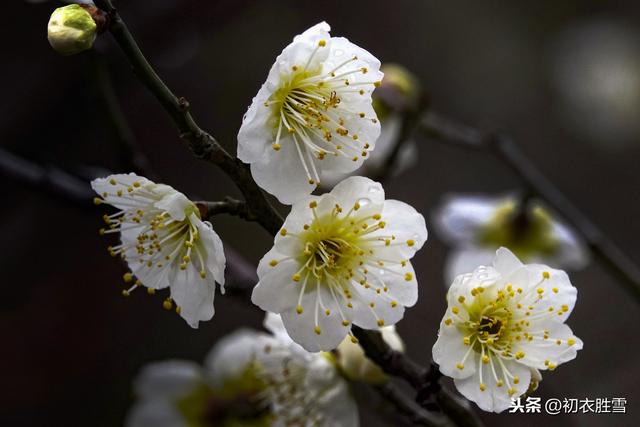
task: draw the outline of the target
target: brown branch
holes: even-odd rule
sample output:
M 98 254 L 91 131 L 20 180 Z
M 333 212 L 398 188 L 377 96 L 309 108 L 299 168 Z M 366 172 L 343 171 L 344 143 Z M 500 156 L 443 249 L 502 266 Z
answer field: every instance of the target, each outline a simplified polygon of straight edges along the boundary
M 424 408 L 432 411 L 440 409 L 459 426 L 466 427 L 478 427 L 483 425 L 473 410 L 460 399 L 446 389 L 440 386 L 439 381 L 441 375 L 436 365 L 432 362 L 429 368 L 422 366 L 403 353 L 393 350 L 384 340 L 380 332 L 361 329 L 353 325 L 352 331 L 367 356 L 387 373 L 401 378 L 408 382 L 417 392 L 416 401 Z
M 149 63 L 110 0 L 98 0 L 94 3 L 109 16 L 109 31 L 125 54 L 139 80 L 155 97 L 169 115 L 180 133 L 180 137 L 187 141 L 192 151 L 197 158 L 213 163 L 221 169 L 232 179 L 242 192 L 247 203 L 250 216 L 260 223 L 266 230 L 274 234 L 278 231 L 283 221 L 281 216 L 270 204 L 261 190 L 253 180 L 248 167 L 239 160 L 228 153 L 213 136 L 201 129 L 191 114 L 189 103 L 185 98 L 176 96 L 158 75 Z
M 169 115 L 180 132 L 180 136 L 188 142 L 191 149 L 196 157 L 210 162 L 221 168 L 239 187 L 245 198 L 246 206 L 241 206 L 246 218 L 258 221 L 266 230 L 275 235 L 279 230 L 283 222 L 282 218 L 268 202 L 264 194 L 253 180 L 248 167 L 227 152 L 223 148 L 214 138 L 199 127 L 189 112 L 189 103 L 184 99 L 175 96 L 152 68 L 140 50 L 136 42 L 112 4 L 110 0 L 95 0 L 96 5 L 108 14 L 110 23 L 109 30 L 127 57 L 141 83 L 153 94 Z M 408 362 L 401 353 L 392 357 L 399 368 L 392 373 L 408 380 L 419 370 L 427 372 L 426 368 L 421 368 L 416 364 Z M 376 346 L 363 347 L 368 357 L 375 361 L 390 350 L 387 344 L 383 341 Z M 359 339 L 366 341 L 367 337 L 375 342 L 379 332 L 358 330 Z M 468 410 L 461 406 L 450 406 L 449 410 Z M 452 418 L 468 419 L 473 420 L 475 416 L 459 417 L 453 413 Z M 212 209 L 222 209 L 224 205 L 212 205 Z M 478 426 L 480 423 L 460 424 L 467 426 Z M 392 365 L 383 365 L 383 370 L 391 369 Z M 224 210 L 229 211 L 232 205 L 226 204 Z M 416 371 L 404 372 L 412 366 Z M 417 378 L 413 383 L 418 384 Z M 429 374 L 424 374 L 427 379 Z
M 488 151 L 499 159 L 517 175 L 525 186 L 525 191 L 544 201 L 570 224 L 585 241 L 592 252 L 600 262 L 636 300 L 640 300 L 640 268 L 598 228 L 539 170 L 514 141 L 504 136 L 482 131 L 462 124 L 430 111 L 424 115 L 421 124 L 421 130 L 431 138 L 467 148 Z

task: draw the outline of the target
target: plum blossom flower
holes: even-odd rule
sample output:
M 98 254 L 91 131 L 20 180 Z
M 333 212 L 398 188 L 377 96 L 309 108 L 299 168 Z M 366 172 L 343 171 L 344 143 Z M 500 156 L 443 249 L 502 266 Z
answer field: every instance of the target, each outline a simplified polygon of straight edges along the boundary
M 340 376 L 327 353 L 310 354 L 279 331 L 283 328 L 279 316 L 273 315 L 266 320 L 266 327 L 275 329 L 275 336 L 246 329 L 237 331 L 219 341 L 206 358 L 203 368 L 194 362 L 176 360 L 154 363 L 144 368 L 134 384 L 138 400 L 127 416 L 126 427 L 210 427 L 218 426 L 273 427 L 291 426 L 350 427 L 359 425 L 357 407 L 350 393 L 347 382 Z
M 108 248 L 112 256 L 120 256 L 126 261 L 131 271 L 124 275 L 125 282 L 132 282 L 134 286 L 122 293 L 126 296 L 140 286 L 147 287 L 149 292 L 169 287 L 171 296 L 162 305 L 170 310 L 175 300 L 176 310 L 192 327 L 197 328 L 199 321 L 210 320 L 214 314 L 215 281 L 219 284 L 223 293 L 225 261 L 222 243 L 209 222 L 202 221 L 198 207 L 181 193 L 167 185 L 155 183 L 143 177 L 131 173 L 112 175 L 92 181 L 92 187 L 100 197 L 95 198 L 96 204 L 107 203 L 118 209 L 116 213 L 102 217 L 108 226 L 100 230 L 101 234 L 120 234 L 120 244 Z
M 450 195 L 442 203 L 434 215 L 434 224 L 441 237 L 454 248 L 447 260 L 445 270 L 445 280 L 448 285 L 458 275 L 470 271 L 477 266 L 490 264 L 497 248 L 504 246 L 508 248 L 524 261 L 544 263 L 555 267 L 576 270 L 585 266 L 589 259 L 588 251 L 583 241 L 566 225 L 554 218 L 545 207 L 535 202 L 530 202 L 526 209 L 522 208 L 517 197 L 511 195 L 498 197 Z
M 417 299 L 417 281 L 410 260 L 428 238 L 423 216 L 410 206 L 400 201 L 386 199 L 381 184 L 364 177 L 350 177 L 338 184 L 332 191 L 321 196 L 310 196 L 295 203 L 282 228 L 275 239 L 274 246 L 262 259 L 258 267 L 259 282 L 253 290 L 252 301 L 266 311 L 280 313 L 287 331 L 293 340 L 309 351 L 332 350 L 350 333 L 352 323 L 368 330 L 397 323 L 403 316 L 405 307 L 413 306 Z
M 380 62 L 370 53 L 341 37 L 331 37 L 329 24 L 321 22 L 295 37 L 292 43 L 283 50 L 245 115 L 238 136 L 238 158 L 251 166 L 252 176 L 261 187 L 285 204 L 290 204 L 312 192 L 320 182 L 324 171 L 350 172 L 358 168 L 373 149 L 380 132 L 380 125 L 372 105 L 371 92 L 379 85 L 383 75 L 379 70 Z
M 440 325 L 438 338 L 433 348 L 433 358 L 443 374 L 452 377 L 457 388 L 465 397 L 473 401 L 483 410 L 500 412 L 509 407 L 511 400 L 536 387 L 541 378 L 538 370 L 553 370 L 559 365 L 575 358 L 583 343 L 565 323 L 575 304 L 577 292 L 564 271 L 556 270 L 544 265 L 524 264 L 507 248 L 499 248 L 496 253 L 492 266 L 480 266 L 471 273 L 460 275 L 454 281 L 447 294 L 448 308 Z

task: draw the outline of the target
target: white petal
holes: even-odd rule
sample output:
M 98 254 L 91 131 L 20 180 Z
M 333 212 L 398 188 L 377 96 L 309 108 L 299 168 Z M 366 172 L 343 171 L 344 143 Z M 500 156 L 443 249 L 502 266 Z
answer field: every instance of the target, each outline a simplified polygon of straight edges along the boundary
M 590 256 L 589 252 L 581 238 L 576 235 L 570 228 L 558 222 L 554 222 L 552 233 L 558 241 L 559 246 L 553 256 L 544 261 L 550 264 L 559 267 L 574 270 L 578 270 L 585 267 L 590 262 Z
M 365 329 L 377 329 L 381 326 L 386 325 L 393 325 L 403 318 L 405 307 L 401 303 L 393 304 L 393 300 L 391 296 L 384 292 L 377 293 L 372 286 L 367 289 L 361 286 L 353 287 L 353 299 L 351 300 L 353 307 L 353 323 Z
M 170 402 L 153 400 L 140 403 L 133 406 L 127 415 L 124 423 L 125 427 L 188 427 L 187 420 L 182 416 L 177 408 Z
M 98 178 L 91 181 L 91 186 L 94 191 L 108 203 L 119 209 L 124 210 L 130 209 L 130 201 L 121 197 L 117 197 L 115 193 L 118 190 L 122 190 L 126 195 L 128 187 L 133 187 L 133 183 L 137 182 L 144 186 L 149 185 L 154 185 L 152 182 L 145 178 L 132 173 L 127 174 L 116 174 L 110 175 L 104 178 Z M 148 199 L 143 201 L 139 201 L 138 203 L 149 203 Z M 117 182 L 115 185 L 111 184 L 112 179 Z
M 185 196 L 181 193 L 174 190 L 166 195 L 159 201 L 154 204 L 155 207 L 168 212 L 172 218 L 178 221 L 182 221 L 186 218 L 185 210 L 190 207 L 194 207 L 193 203 Z
M 329 35 L 330 27 L 326 22 L 322 22 L 311 27 L 301 34 L 296 36 L 291 44 L 288 45 L 278 57 L 273 67 L 270 72 L 269 80 L 278 79 L 281 75 L 290 73 L 292 66 L 304 67 L 315 50 L 313 57 L 307 68 L 314 69 L 326 59 L 329 53 L 329 49 L 333 40 Z M 324 40 L 328 45 L 324 48 L 316 49 L 320 40 Z
M 279 262 L 275 267 L 267 266 L 270 261 L 267 257 L 271 255 L 269 253 L 260 261 L 260 280 L 253 290 L 251 300 L 254 304 L 259 306 L 262 310 L 278 313 L 288 309 L 296 307 L 302 281 L 298 282 L 294 281 L 292 277 L 301 268 L 297 261 L 291 259 Z
M 574 359 L 577 355 L 577 351 L 583 349 L 583 342 L 575 336 L 569 326 L 562 324 L 552 324 L 545 327 L 549 334 L 548 340 L 536 339 L 530 342 L 525 340 L 517 347 L 514 347 L 514 351 L 524 351 L 525 357 L 519 361 L 528 366 L 543 370 L 548 369 L 548 364 L 545 364 L 545 360 L 556 366 Z M 573 339 L 573 345 L 568 344 L 569 339 Z M 561 344 L 557 343 L 559 339 Z
M 308 292 L 302 298 L 301 305 L 304 309 L 302 313 L 298 313 L 295 306 L 282 312 L 282 320 L 288 333 L 293 340 L 309 352 L 328 351 L 335 349 L 349 332 L 350 325 L 344 327 L 340 313 L 340 309 L 349 321 L 351 314 L 344 307 L 339 308 L 326 286 L 314 286 L 314 291 Z M 318 291 L 323 307 L 319 305 L 316 312 L 316 307 Z M 320 329 L 320 334 L 316 333 L 316 324 Z M 325 314 L 325 309 L 331 310 L 329 315 Z
M 171 297 L 180 309 L 180 316 L 185 319 L 191 327 L 197 328 L 200 321 L 210 320 L 214 314 L 214 304 L 215 284 L 212 278 L 202 279 L 199 273 L 192 264 L 189 264 L 186 270 L 177 272 L 174 282 L 170 285 L 171 293 Z
M 509 275 L 518 269 L 523 266 L 522 262 L 508 249 L 504 247 L 500 247 L 496 252 L 496 255 L 493 264 L 494 268 L 505 277 Z
M 237 136 L 238 142 L 237 157 L 245 163 L 252 163 L 257 161 L 264 156 L 267 149 L 271 149 L 271 144 L 275 141 L 274 128 L 272 114 L 269 107 L 264 105 L 273 92 L 272 89 L 268 83 L 264 83 L 257 94 L 254 98 L 248 110 L 244 115 L 242 125 Z
M 443 320 L 440 325 L 437 340 L 432 349 L 432 355 L 433 359 L 439 366 L 439 370 L 445 375 L 454 378 L 465 378 L 474 374 L 476 369 L 476 365 L 473 361 L 475 352 L 469 346 L 464 344 L 463 340 L 464 336 L 457 328 L 454 324 L 446 325 Z M 463 369 L 457 367 L 458 363 L 462 363 Z M 469 355 L 465 361 L 465 355 L 470 351 Z
M 465 248 L 466 249 L 455 250 L 448 255 L 445 266 L 445 280 L 447 285 L 450 285 L 458 275 L 474 272 L 472 271 L 479 266 L 486 266 L 491 265 L 493 260 L 495 257 L 495 252 L 492 250 L 485 250 L 473 247 Z
M 491 198 L 476 196 L 465 196 L 451 195 L 445 198 L 440 208 L 437 209 L 433 218 L 436 229 L 440 232 L 441 238 L 450 244 L 471 243 L 475 242 L 478 229 L 490 221 L 495 213 L 496 207 L 508 200 L 504 198 Z
M 200 368 L 195 362 L 180 360 L 167 360 L 169 361 L 157 362 L 145 366 L 137 377 L 134 384 L 134 390 L 136 395 L 143 400 L 172 400 L 188 394 L 202 383 L 202 373 Z
M 360 206 L 358 213 L 359 216 L 364 216 L 376 213 L 380 213 L 385 202 L 385 194 L 381 184 L 365 177 L 356 176 L 347 178 L 334 187 L 330 193 L 346 211 L 350 209 L 358 202 Z
M 268 335 L 247 329 L 240 329 L 224 337 L 217 342 L 215 346 L 207 356 L 204 363 L 206 375 L 214 387 L 219 388 L 223 386 L 226 381 L 236 379 L 242 375 L 246 370 L 249 364 L 254 360 L 257 351 L 261 351 L 264 344 L 269 341 Z
M 316 188 L 316 184 L 309 184 L 309 178 L 306 173 L 296 147 L 296 143 L 288 136 L 286 139 L 281 141 L 281 148 L 278 152 L 272 149 L 268 149 L 260 160 L 251 164 L 251 169 L 252 175 L 258 185 L 265 190 L 276 197 L 282 204 L 291 204 L 300 199 L 308 195 Z M 301 150 L 306 149 L 301 146 Z
M 386 223 L 385 228 L 374 234 L 393 235 L 397 239 L 392 243 L 399 243 L 393 246 L 398 252 L 399 260 L 406 260 L 410 259 L 414 256 L 415 252 L 422 248 L 428 237 L 425 221 L 423 216 L 419 213 L 411 206 L 403 202 L 395 200 L 385 200 L 382 214 L 382 220 Z
M 390 299 L 406 307 L 411 307 L 416 303 L 418 296 L 418 285 L 413 267 L 410 262 L 406 262 L 405 266 L 397 265 L 389 265 L 385 266 L 386 271 L 372 265 L 368 271 L 378 273 L 370 276 L 370 281 L 377 287 L 382 287 L 386 286 L 388 289 L 385 293 Z
M 531 378 L 531 372 L 529 368 L 512 361 L 504 361 L 505 366 L 512 375 L 520 377 L 518 384 L 510 384 L 517 391 L 509 397 L 507 384 L 497 388 L 496 381 L 489 365 L 483 365 L 482 374 L 483 372 L 482 382 L 486 387 L 485 391 L 481 391 L 480 386 L 479 369 L 476 370 L 474 375 L 463 379 L 454 379 L 454 383 L 459 392 L 468 399 L 476 403 L 482 410 L 492 412 L 501 412 L 509 408 L 511 404 L 511 397 L 516 398 L 524 393 L 528 388 Z M 496 371 L 500 379 L 502 377 L 500 368 L 496 366 Z M 475 360 L 475 364 L 478 364 L 479 355 Z
M 545 265 L 529 264 L 515 271 L 509 276 L 505 276 L 505 281 L 510 281 L 520 286 L 529 291 L 529 297 L 522 301 L 523 305 L 535 304 L 535 311 L 546 313 L 550 306 L 556 311 L 566 305 L 568 309 L 560 315 L 552 314 L 548 318 L 551 323 L 564 323 L 574 308 L 577 297 L 577 290 L 571 283 L 565 271 L 553 269 Z M 537 291 L 540 287 L 543 291 L 541 299 Z M 549 278 L 543 279 L 547 273 Z
M 359 427 L 359 422 L 358 407 L 353 397 L 350 392 L 348 385 L 344 380 L 338 378 L 336 383 L 330 387 L 326 387 L 320 398 L 315 401 L 325 418 L 323 426 L 348 427 Z
M 221 285 L 222 289 L 225 282 L 224 270 L 225 272 L 226 259 L 224 253 L 223 244 L 219 236 L 213 229 L 210 223 L 201 221 L 195 214 L 191 214 L 190 222 L 195 225 L 200 235 L 200 241 L 204 248 L 205 252 L 205 263 L 208 274 L 211 274 L 214 280 Z

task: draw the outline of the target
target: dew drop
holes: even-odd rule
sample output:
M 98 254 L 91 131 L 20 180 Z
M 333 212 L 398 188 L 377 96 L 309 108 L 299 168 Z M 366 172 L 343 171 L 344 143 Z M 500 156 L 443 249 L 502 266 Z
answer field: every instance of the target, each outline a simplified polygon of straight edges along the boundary
M 361 198 L 357 200 L 357 203 L 362 207 L 366 206 L 371 203 L 371 200 L 368 198 Z

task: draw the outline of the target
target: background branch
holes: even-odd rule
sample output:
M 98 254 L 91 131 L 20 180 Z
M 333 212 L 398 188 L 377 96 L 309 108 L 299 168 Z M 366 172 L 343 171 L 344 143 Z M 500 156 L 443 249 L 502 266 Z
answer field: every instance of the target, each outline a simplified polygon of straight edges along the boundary
M 109 15 L 109 31 L 125 54 L 139 80 L 155 97 L 169 115 L 180 133 L 180 137 L 188 142 L 192 151 L 197 158 L 210 162 L 221 168 L 235 183 L 244 195 L 250 214 L 268 231 L 275 235 L 284 220 L 270 204 L 262 191 L 253 180 L 248 167 L 238 159 L 230 155 L 218 142 L 213 136 L 201 129 L 192 116 L 189 110 L 189 102 L 183 97 L 177 97 L 157 74 L 145 57 L 131 34 L 110 0 L 96 0 L 95 4 Z
M 504 136 L 479 130 L 462 124 L 433 112 L 424 113 L 419 128 L 428 136 L 436 140 L 454 144 L 462 147 L 490 152 L 511 169 L 520 179 L 525 187 L 525 191 L 544 201 L 570 224 L 584 240 L 591 251 L 600 262 L 636 300 L 640 300 L 640 270 L 628 256 L 621 250 L 574 205 L 567 198 L 535 165 L 522 151 L 514 141 Z
M 0 147 L 0 173 L 15 181 L 23 183 L 31 187 L 50 194 L 56 196 L 80 206 L 88 207 L 94 195 L 94 193 L 86 181 L 57 167 L 49 165 L 44 166 L 18 156 Z

